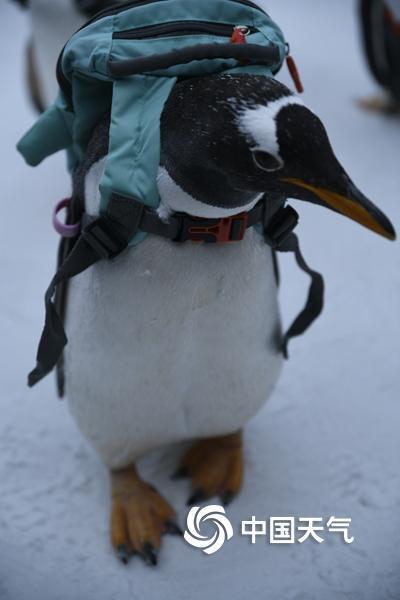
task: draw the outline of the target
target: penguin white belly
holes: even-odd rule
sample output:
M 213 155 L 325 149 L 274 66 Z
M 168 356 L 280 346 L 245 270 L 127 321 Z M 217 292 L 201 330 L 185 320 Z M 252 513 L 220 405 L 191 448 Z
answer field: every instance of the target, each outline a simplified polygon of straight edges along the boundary
M 280 324 L 271 250 L 256 232 L 249 230 L 242 242 L 222 246 L 186 243 L 181 245 L 152 236 L 111 262 L 102 262 L 70 281 L 66 327 L 69 341 L 66 351 L 66 388 L 70 409 L 75 421 L 109 467 L 122 468 L 144 453 L 161 445 L 196 438 L 227 434 L 240 429 L 264 404 L 276 383 L 282 362 L 279 350 Z

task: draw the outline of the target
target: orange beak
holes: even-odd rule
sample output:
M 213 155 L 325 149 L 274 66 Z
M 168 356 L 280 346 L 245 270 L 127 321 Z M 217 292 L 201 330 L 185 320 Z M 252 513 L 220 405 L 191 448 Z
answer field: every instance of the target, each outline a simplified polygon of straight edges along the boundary
M 327 206 L 339 213 L 355 221 L 374 232 L 390 240 L 396 240 L 396 233 L 389 219 L 352 184 L 348 189 L 351 193 L 351 197 L 316 186 L 307 183 L 301 179 L 293 178 L 282 178 L 281 181 L 309 191 Z

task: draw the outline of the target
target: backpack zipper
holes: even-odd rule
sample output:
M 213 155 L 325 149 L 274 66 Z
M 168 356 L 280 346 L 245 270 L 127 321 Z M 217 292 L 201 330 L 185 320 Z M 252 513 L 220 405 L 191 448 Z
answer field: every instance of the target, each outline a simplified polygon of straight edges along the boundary
M 113 39 L 136 40 L 148 39 L 162 37 L 206 34 L 223 37 L 230 37 L 234 31 L 234 26 L 230 24 L 226 24 L 194 21 L 178 21 L 158 25 L 154 25 L 126 30 L 113 33 Z M 253 27 L 246 27 L 248 34 L 258 31 Z
M 147 5 L 152 3 L 157 0 L 131 0 L 112 5 L 110 8 L 102 10 L 95 15 L 87 22 L 83 25 L 81 29 L 85 27 L 93 22 L 98 20 L 104 17 L 114 15 L 125 11 L 135 7 Z M 247 6 L 255 9 L 265 14 L 265 11 L 261 7 L 250 0 L 230 0 L 233 2 Z
M 85 23 L 78 31 L 83 29 L 92 23 L 106 16 L 111 16 L 135 7 L 147 5 L 155 1 L 156 0 L 130 0 L 132 1 L 127 1 L 116 4 L 109 8 L 99 12 Z M 72 104 L 71 93 L 72 88 L 71 84 L 64 74 L 62 68 L 62 59 L 65 45 L 58 58 L 56 68 L 56 75 L 58 83 L 63 92 L 68 102 Z M 264 14 L 267 14 L 259 6 L 250 0 L 230 0 L 233 2 L 253 8 Z

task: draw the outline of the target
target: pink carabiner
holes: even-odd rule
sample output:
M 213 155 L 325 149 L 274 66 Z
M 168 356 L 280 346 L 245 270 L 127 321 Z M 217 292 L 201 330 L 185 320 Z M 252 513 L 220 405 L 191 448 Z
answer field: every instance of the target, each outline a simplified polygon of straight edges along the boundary
M 68 207 L 70 203 L 70 198 L 65 198 L 57 203 L 53 211 L 52 220 L 53 226 L 57 233 L 63 237 L 67 238 L 71 238 L 75 237 L 79 234 L 81 227 L 81 223 L 80 221 L 74 224 L 66 224 L 61 222 L 58 218 L 58 213 L 63 209 Z

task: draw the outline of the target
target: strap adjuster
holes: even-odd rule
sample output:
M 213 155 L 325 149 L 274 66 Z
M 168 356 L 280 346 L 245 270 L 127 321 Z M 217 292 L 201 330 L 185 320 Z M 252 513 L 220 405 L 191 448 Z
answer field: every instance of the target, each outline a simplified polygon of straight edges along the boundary
M 265 227 L 264 232 L 264 236 L 267 243 L 274 249 L 279 249 L 280 245 L 286 240 L 297 226 L 298 225 L 299 217 L 298 213 L 289 205 L 278 210 Z
M 118 255 L 127 245 L 118 235 L 112 222 L 109 218 L 103 216 L 96 219 L 86 227 L 82 232 L 82 237 L 102 259 L 111 259 Z
M 183 241 L 190 240 L 196 243 L 202 242 L 209 243 L 224 243 L 240 241 L 244 238 L 248 224 L 248 213 L 244 212 L 230 217 L 218 219 L 205 219 L 193 217 L 189 218 L 185 217 L 182 218 L 182 228 L 177 241 Z

